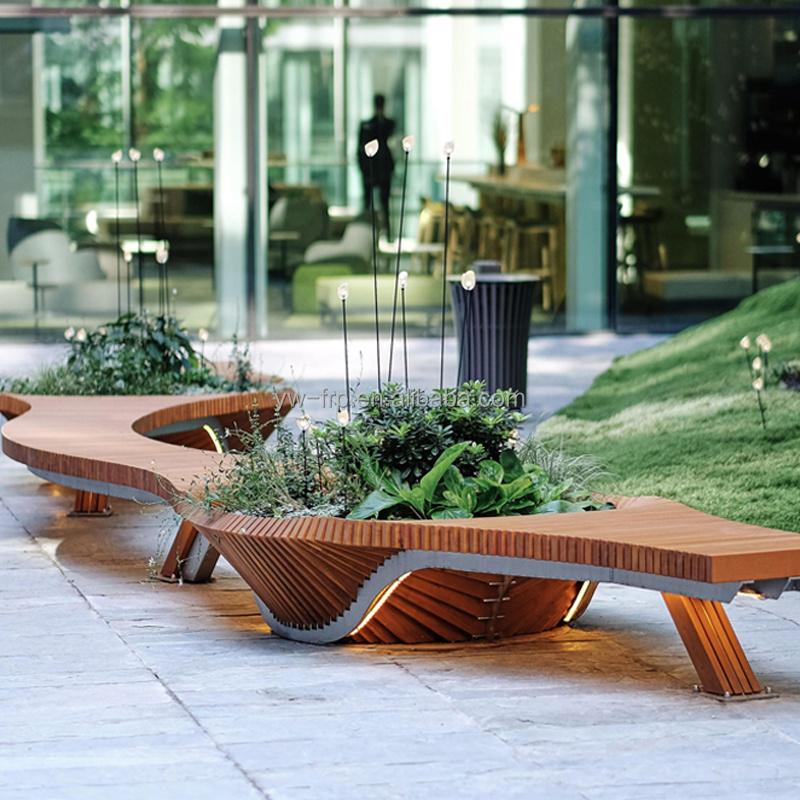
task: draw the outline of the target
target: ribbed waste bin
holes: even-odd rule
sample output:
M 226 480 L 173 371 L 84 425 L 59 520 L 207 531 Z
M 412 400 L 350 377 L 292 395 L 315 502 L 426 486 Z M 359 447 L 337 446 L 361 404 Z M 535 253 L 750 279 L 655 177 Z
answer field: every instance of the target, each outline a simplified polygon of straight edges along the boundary
M 513 391 L 512 402 L 515 407 L 524 406 L 527 395 L 527 363 L 529 328 L 537 276 L 522 274 L 477 274 L 475 288 L 467 291 L 461 284 L 459 275 L 450 278 L 459 354 L 459 382 L 483 380 L 489 393 L 509 389 Z

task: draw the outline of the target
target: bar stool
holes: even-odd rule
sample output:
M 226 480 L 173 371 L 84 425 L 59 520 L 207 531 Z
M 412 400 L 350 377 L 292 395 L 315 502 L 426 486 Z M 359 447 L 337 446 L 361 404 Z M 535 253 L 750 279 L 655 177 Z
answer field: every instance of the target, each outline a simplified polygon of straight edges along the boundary
M 450 213 L 450 225 L 448 237 L 448 251 L 450 262 L 453 266 L 452 272 L 463 272 L 476 260 L 478 252 L 478 227 L 476 213 L 470 208 L 466 206 L 452 206 Z
M 444 240 L 444 226 L 445 208 L 444 204 L 422 197 L 416 241 L 418 246 L 412 251 L 413 260 L 419 262 L 416 271 L 426 274 L 432 274 L 437 271 L 440 263 Z M 441 248 L 436 246 L 441 244 Z
M 522 272 L 538 276 L 542 291 L 542 309 L 550 312 L 553 304 L 553 270 L 558 254 L 558 226 L 556 222 L 544 221 L 507 220 L 505 227 L 504 250 L 502 260 L 509 272 Z
M 480 260 L 504 261 L 504 246 L 506 218 L 492 215 L 485 215 L 480 218 L 478 226 L 478 240 L 477 255 Z

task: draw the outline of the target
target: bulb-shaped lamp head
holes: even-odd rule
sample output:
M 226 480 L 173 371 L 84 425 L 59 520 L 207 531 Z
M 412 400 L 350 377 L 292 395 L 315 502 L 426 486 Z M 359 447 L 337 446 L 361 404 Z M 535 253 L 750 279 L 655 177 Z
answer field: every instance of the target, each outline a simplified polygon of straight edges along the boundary
M 304 432 L 308 430 L 311 426 L 312 421 L 310 416 L 306 413 L 305 413 L 297 419 L 297 425 L 300 430 Z
M 405 153 L 409 153 L 413 148 L 415 144 L 415 138 L 413 135 L 409 135 L 402 139 L 402 146 Z
M 157 263 L 162 265 L 166 263 L 169 257 L 169 252 L 167 248 L 162 246 L 156 252 L 155 256 Z
M 744 336 L 740 341 L 740 345 L 743 349 L 747 349 L 752 345 L 748 336 Z
M 476 273 L 472 270 L 468 270 L 462 274 L 460 279 L 462 287 L 467 291 L 471 291 L 475 289 L 476 283 Z
M 346 301 L 349 296 L 349 286 L 347 282 L 340 284 L 337 290 L 337 296 L 342 302 Z
M 368 158 L 372 158 L 376 155 L 379 149 L 379 143 L 377 139 L 373 139 L 364 145 L 364 150 Z
M 160 148 L 155 148 L 153 151 L 153 157 L 156 162 L 163 162 L 165 155 L 164 151 Z
M 121 149 L 114 152 L 111 157 L 112 162 L 116 165 L 120 163 L 123 157 L 123 153 Z
M 398 284 L 400 289 L 405 290 L 407 286 L 408 282 L 408 278 L 409 276 L 407 271 L 401 271 L 398 275 Z
M 450 158 L 454 152 L 455 144 L 453 140 L 446 142 L 443 148 L 444 155 L 448 158 Z
M 339 426 L 343 428 L 347 426 L 350 420 L 350 416 L 347 409 L 341 409 L 337 414 L 337 422 Z
M 135 148 L 130 148 L 128 152 L 129 158 L 132 162 L 136 163 L 140 160 L 141 156 L 140 151 Z

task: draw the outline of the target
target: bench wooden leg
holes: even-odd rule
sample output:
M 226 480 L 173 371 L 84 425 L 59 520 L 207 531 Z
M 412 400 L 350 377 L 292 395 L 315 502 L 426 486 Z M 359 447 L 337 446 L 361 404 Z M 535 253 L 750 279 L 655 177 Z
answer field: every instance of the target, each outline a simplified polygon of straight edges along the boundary
M 203 582 L 209 580 L 219 557 L 218 551 L 186 520 L 181 520 L 177 527 L 174 537 L 166 553 L 164 562 L 159 573 L 160 577 L 167 580 L 180 579 L 187 582 Z
M 108 497 L 105 495 L 77 489 L 75 497 L 73 509 L 69 512 L 69 516 L 108 516 L 112 514 L 111 508 L 108 502 Z
M 760 687 L 723 608 L 721 603 L 664 593 L 664 600 L 698 674 L 702 688 L 709 693 L 724 696 L 747 695 L 760 693 Z

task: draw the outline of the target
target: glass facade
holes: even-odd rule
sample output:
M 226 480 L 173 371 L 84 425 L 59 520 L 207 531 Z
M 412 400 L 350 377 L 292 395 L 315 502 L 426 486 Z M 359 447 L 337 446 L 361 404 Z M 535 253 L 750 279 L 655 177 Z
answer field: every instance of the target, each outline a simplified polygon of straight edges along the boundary
M 622 327 L 655 328 L 686 324 L 734 304 L 755 290 L 798 275 L 797 235 L 800 230 L 798 180 L 800 97 L 800 19 L 738 16 L 733 18 L 627 19 L 621 23 L 621 63 L 620 86 L 619 155 L 620 174 L 637 190 L 624 198 L 618 238 L 618 273 Z
M 160 300 L 157 252 L 168 250 L 169 308 L 191 329 L 203 327 L 221 336 L 325 336 L 335 320 L 326 296 L 332 279 L 372 272 L 373 260 L 389 280 L 396 266 L 397 234 L 403 221 L 402 267 L 420 280 L 412 317 L 415 333 L 436 332 L 434 303 L 425 300 L 447 252 L 447 270 L 458 273 L 480 260 L 538 276 L 533 331 L 673 330 L 720 312 L 760 288 L 798 275 L 800 63 L 800 10 L 786 4 L 759 11 L 720 3 L 669 10 L 650 2 L 621 7 L 551 5 L 541 8 L 475 2 L 444 9 L 420 2 L 365 2 L 155 5 L 121 3 L 48 3 L 25 10 L 0 2 L 0 223 L 7 234 L 0 250 L 0 337 L 55 338 L 69 325 L 98 324 L 141 305 L 155 311 Z M 376 93 L 395 125 L 388 142 L 395 165 L 385 210 L 376 192 L 375 223 L 383 235 L 373 256 L 371 211 L 358 158 L 360 123 L 371 117 Z M 410 133 L 417 141 L 407 157 L 400 141 Z M 456 142 L 450 164 L 441 151 L 447 140 Z

